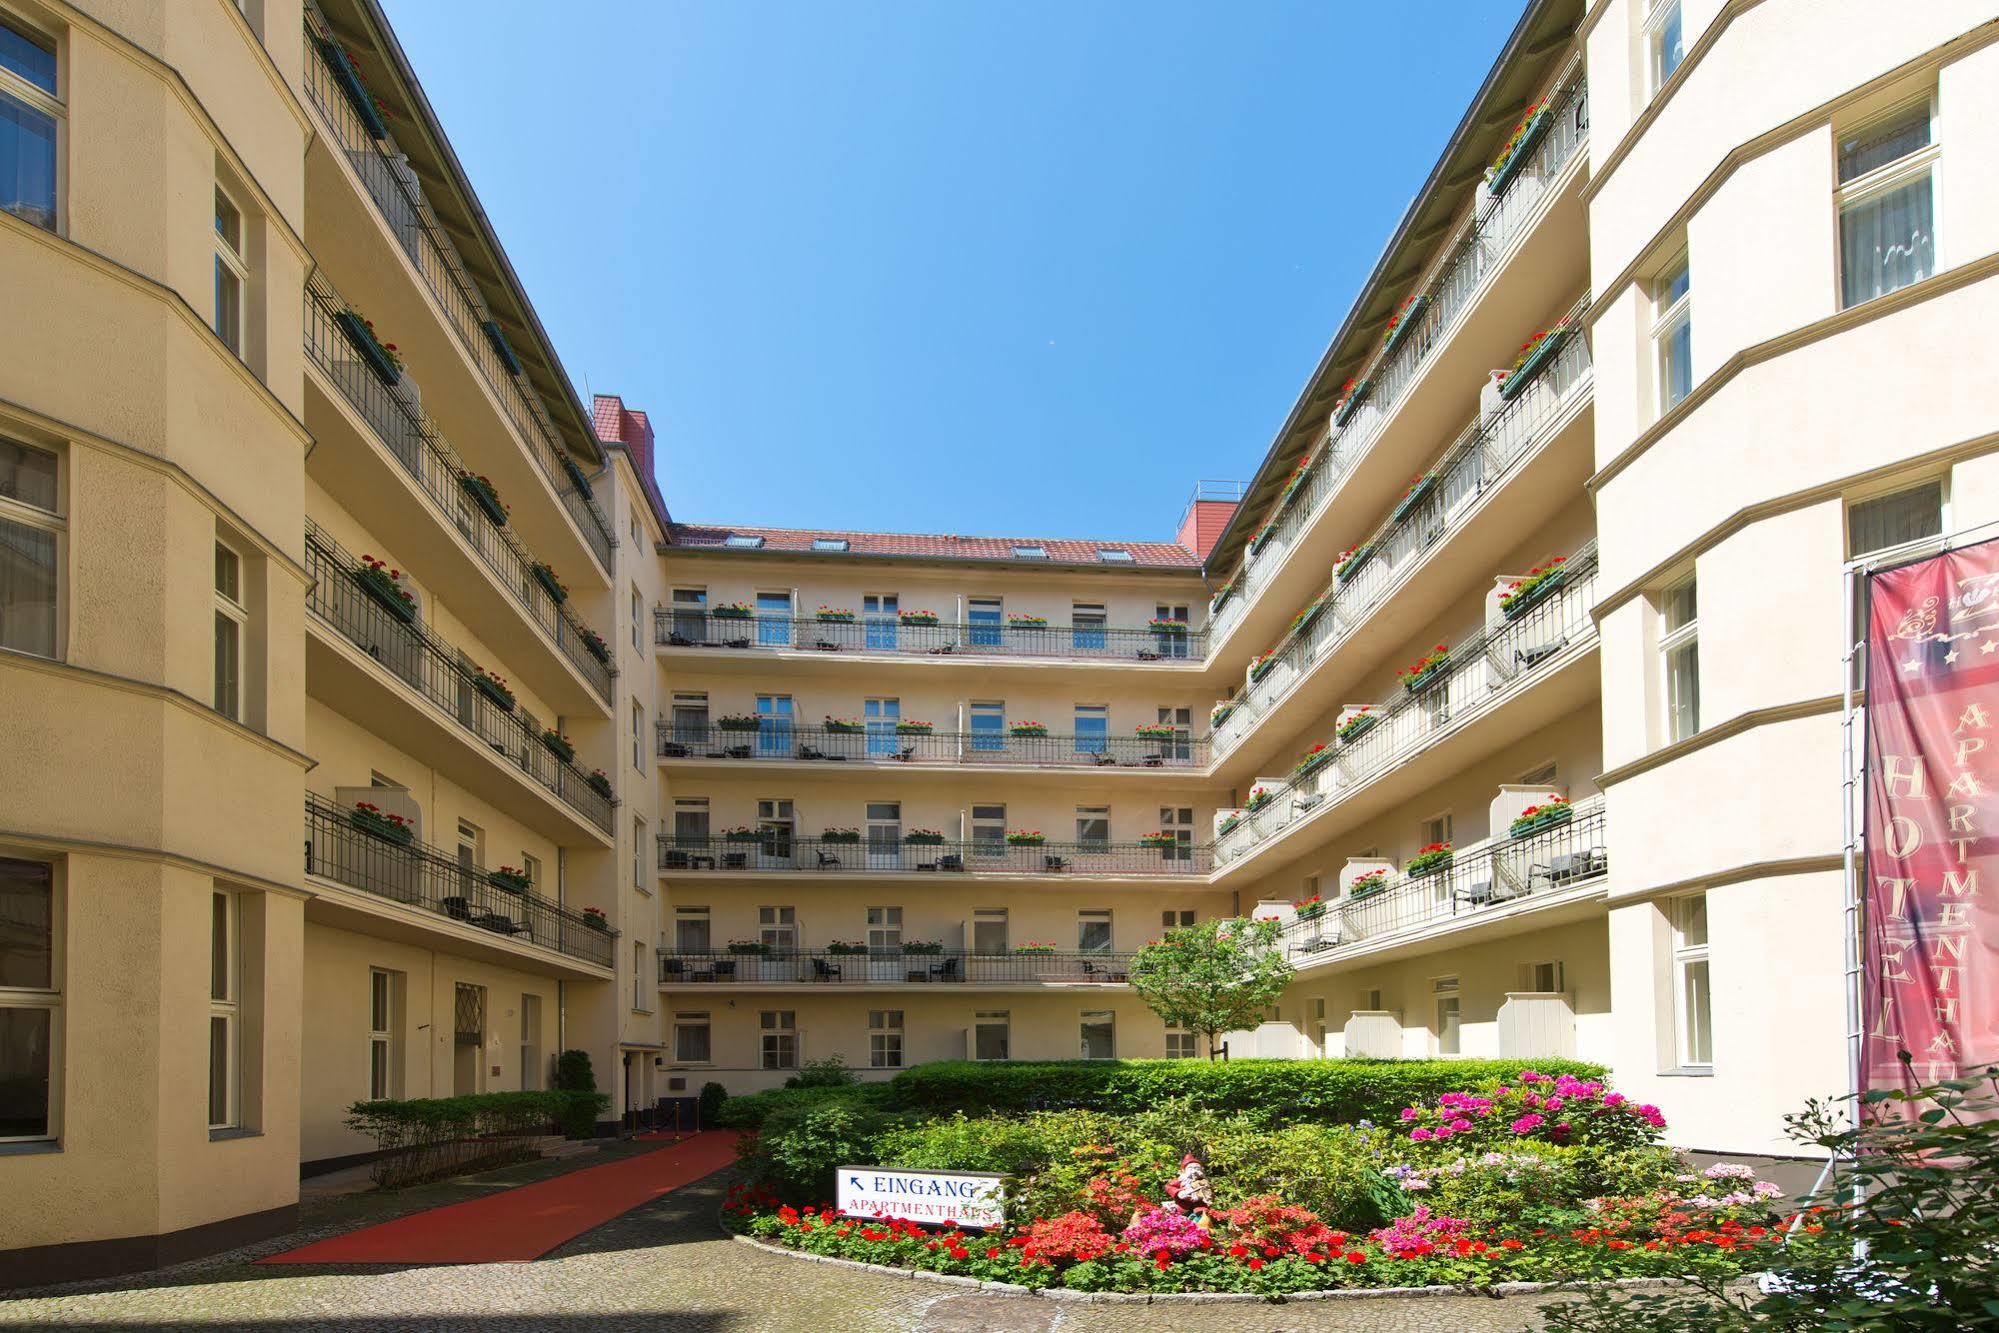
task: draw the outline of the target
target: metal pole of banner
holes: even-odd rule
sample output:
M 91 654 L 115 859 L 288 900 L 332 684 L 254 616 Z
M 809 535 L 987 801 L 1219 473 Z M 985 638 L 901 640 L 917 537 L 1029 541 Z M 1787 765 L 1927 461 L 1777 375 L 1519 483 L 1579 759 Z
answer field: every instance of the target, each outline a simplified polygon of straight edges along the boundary
M 1848 564 L 1845 574 L 1845 652 L 1842 725 L 1842 850 L 1844 905 L 1843 923 L 1849 1083 L 1848 1100 L 1850 1124 L 1857 1133 L 1861 1124 L 1861 1099 L 1864 1070 L 1863 940 L 1865 927 L 1865 895 L 1861 892 L 1857 851 L 1862 841 L 1865 761 L 1865 722 L 1855 703 L 1855 685 L 1860 663 L 1864 662 L 1869 635 L 1858 622 L 1862 593 L 1870 589 L 1869 575 L 1863 565 Z M 1852 1179 L 1852 1203 L 1859 1206 L 1864 1186 L 1857 1170 Z M 1839 1154 L 1830 1154 L 1824 1171 L 1829 1178 L 1835 1170 Z

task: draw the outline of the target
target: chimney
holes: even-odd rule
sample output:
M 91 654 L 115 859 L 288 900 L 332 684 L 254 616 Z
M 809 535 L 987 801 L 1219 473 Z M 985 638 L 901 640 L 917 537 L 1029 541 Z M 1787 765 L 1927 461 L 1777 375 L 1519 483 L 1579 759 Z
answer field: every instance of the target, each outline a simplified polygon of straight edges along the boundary
M 595 430 L 599 441 L 622 445 L 628 451 L 638 477 L 663 525 L 671 532 L 671 521 L 658 487 L 654 464 L 654 432 L 646 412 L 627 408 L 618 394 L 595 394 L 592 412 Z
M 1183 513 L 1175 541 L 1205 560 L 1241 502 L 1245 489 L 1242 483 L 1230 481 L 1201 481 Z

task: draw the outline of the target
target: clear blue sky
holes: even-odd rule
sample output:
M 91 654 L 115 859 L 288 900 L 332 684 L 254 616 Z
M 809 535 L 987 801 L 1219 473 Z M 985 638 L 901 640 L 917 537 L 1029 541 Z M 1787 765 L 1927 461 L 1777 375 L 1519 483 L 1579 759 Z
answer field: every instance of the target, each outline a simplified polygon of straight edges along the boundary
M 1006 535 L 1167 539 L 1196 479 L 1248 477 L 1521 10 L 1517 0 L 1437 0 L 1425 4 L 1137 2 L 640 0 L 385 0 L 393 23 L 579 390 L 619 392 L 657 425 L 661 488 L 678 520 Z

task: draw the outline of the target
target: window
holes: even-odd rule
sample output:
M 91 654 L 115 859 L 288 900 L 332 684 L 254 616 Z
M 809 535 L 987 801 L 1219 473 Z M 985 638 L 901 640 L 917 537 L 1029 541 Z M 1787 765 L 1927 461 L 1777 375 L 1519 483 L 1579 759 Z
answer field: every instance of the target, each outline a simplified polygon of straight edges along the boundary
M 56 44 L 8 17 L 0 19 L 0 208 L 31 223 L 53 231 L 57 226 L 57 122 L 64 112 L 58 94 Z
M 242 572 L 239 554 L 219 540 L 214 546 L 214 657 L 213 704 L 216 711 L 232 719 L 242 720 L 241 671 L 245 614 L 242 602 L 241 584 Z
M 864 832 L 868 861 L 871 868 L 896 869 L 901 866 L 902 827 L 899 802 L 870 802 L 865 807 Z
M 757 732 L 757 751 L 760 757 L 791 758 L 792 727 L 795 714 L 794 701 L 789 695 L 759 694 L 756 701 L 756 711 L 760 727 Z
M 1072 641 L 1074 648 L 1080 651 L 1103 651 L 1107 645 L 1107 630 L 1108 621 L 1105 609 L 1101 604 L 1075 603 L 1072 609 Z
M 1683 254 L 1671 264 L 1656 282 L 1653 292 L 1655 314 L 1653 336 L 1657 357 L 1659 411 L 1662 415 L 1689 395 L 1693 384 L 1691 357 L 1690 271 L 1687 257 Z
M 869 1011 L 869 1062 L 871 1068 L 901 1068 L 903 1061 L 903 1011 L 897 1010 Z
M 1077 704 L 1074 711 L 1074 732 L 1076 753 L 1104 755 L 1108 753 L 1108 707 L 1101 705 L 1089 705 Z
M 642 891 L 646 889 L 645 864 L 646 825 L 642 819 L 635 819 L 633 827 L 632 862 L 633 884 Z
M 1194 812 L 1192 807 L 1162 807 L 1159 812 L 1160 818 L 1159 831 L 1171 840 L 1160 849 L 1164 861 L 1191 861 L 1194 837 Z
M 1152 650 L 1167 658 L 1185 658 L 1190 655 L 1189 634 L 1184 632 L 1154 632 Z M 1154 620 L 1189 624 L 1189 607 L 1184 604 L 1155 604 Z
M 1838 187 L 1842 305 L 1853 306 L 1925 279 L 1936 270 L 1934 174 L 1940 150 L 1934 138 L 1932 103 L 1926 98 L 1844 136 L 1839 140 Z
M 763 646 L 790 646 L 792 635 L 790 619 L 792 612 L 792 600 L 790 592 L 758 592 L 756 599 L 756 613 L 758 628 L 757 642 Z
M 871 954 L 899 955 L 902 948 L 902 931 L 903 909 L 897 905 L 866 908 L 867 930 L 867 945 Z
M 1081 1015 L 1080 1028 L 1080 1057 L 1087 1060 L 1106 1060 L 1115 1058 L 1115 1019 L 1112 1011 L 1086 1011 Z
M 683 746 L 705 744 L 708 738 L 709 718 L 709 701 L 706 692 L 676 692 L 672 700 L 672 739 Z
M 630 596 L 631 618 L 631 641 L 635 649 L 642 648 L 641 629 L 643 613 L 643 606 L 641 594 L 637 587 L 633 587 Z
M 979 752 L 1004 751 L 1007 746 L 1004 703 L 995 701 L 975 701 L 970 704 L 970 721 L 972 749 Z
M 1178 909 L 1162 911 L 1162 932 L 1194 925 L 1196 920 L 1196 913 L 1194 909 Z
M 692 644 L 705 640 L 707 633 L 706 590 L 701 588 L 675 588 L 671 593 L 673 625 L 672 636 Z
M 1003 1061 L 1010 1058 L 1010 1017 L 1006 1011 L 983 1011 L 975 1014 L 972 1059 L 984 1061 Z
M 54 1053 L 60 1036 L 61 993 L 56 944 L 56 901 L 53 864 L 0 857 L 0 1141 L 54 1138 L 57 1122 L 56 1089 L 60 1086 Z M 7 29 L 0 28 L 0 45 L 5 42 Z
M 1105 549 L 1101 548 L 1096 552 L 1099 559 L 1102 563 L 1117 564 L 1126 564 L 1133 563 L 1133 558 L 1130 552 L 1124 549 Z
M 1360 1009 L 1367 1012 L 1384 1012 L 1383 993 L 1380 988 L 1370 988 L 1363 992 Z
M 792 855 L 796 824 L 794 803 L 790 799 L 773 798 L 758 800 L 758 826 L 760 855 L 779 863 L 787 863 Z
M 1684 34 L 1680 0 L 1657 0 L 1648 16 L 1645 27 L 1648 45 L 1652 92 L 1656 94 L 1679 67 L 1685 56 Z
M 457 856 L 459 867 L 472 872 L 483 865 L 483 830 L 475 824 L 462 819 L 457 822 Z
M 1079 851 L 1108 851 L 1110 844 L 1110 807 L 1077 807 L 1076 812 L 1076 839 Z
M 1523 772 L 1516 780 L 1519 785 L 1552 787 L 1557 784 L 1559 768 L 1556 762 L 1550 761 Z
M 798 948 L 796 913 L 793 906 L 766 906 L 759 908 L 759 939 L 768 951 L 780 954 L 790 954 Z
M 244 352 L 245 293 L 248 283 L 244 252 L 244 221 L 242 211 L 219 184 L 214 190 L 214 228 L 215 234 L 213 327 L 225 345 L 240 358 Z
M 1458 978 L 1454 976 L 1436 978 L 1432 983 L 1435 1019 L 1434 1038 L 1436 1053 L 1440 1055 L 1457 1055 L 1461 1053 L 1461 1010 Z
M 1165 1059 L 1192 1059 L 1197 1057 L 1197 1047 L 1195 1034 L 1184 1029 L 1168 1028 L 1165 1034 Z
M 712 938 L 710 909 L 704 906 L 690 906 L 675 908 L 675 951 L 682 953 L 705 953 L 711 950 Z
M 401 983 L 400 974 L 380 969 L 370 969 L 370 1099 L 387 1099 L 400 1097 L 401 1065 L 397 1015 Z
M 899 596 L 893 593 L 868 593 L 863 596 L 862 614 L 864 623 L 865 648 L 876 651 L 893 651 L 898 648 L 900 635 Z
M 903 744 L 897 728 L 900 721 L 900 704 L 898 698 L 875 697 L 864 700 L 864 720 L 867 758 L 876 759 L 894 759 L 902 753 Z
M 997 804 L 975 805 L 971 807 L 970 831 L 971 851 L 975 856 L 999 856 L 1005 854 L 1006 806 Z
M 973 920 L 972 953 L 982 956 L 995 956 L 1007 954 L 1009 950 L 1008 915 L 1006 908 L 994 909 L 975 909 Z
M 1861 501 L 1850 502 L 1848 508 L 1849 557 L 1856 558 L 1940 535 L 1943 530 L 1943 497 L 1941 481 L 1930 481 L 1914 487 Z
M 1012 549 L 1013 558 L 1020 559 L 1044 560 L 1049 558 L 1044 547 L 1037 545 L 1015 545 Z
M 968 642 L 972 647 L 997 647 L 1002 642 L 1003 599 L 974 597 L 967 602 Z
M 1452 842 L 1452 817 L 1449 811 L 1422 820 L 1419 826 L 1419 836 L 1423 846 Z
M 676 846 L 682 849 L 704 850 L 708 845 L 710 834 L 710 811 L 708 798 L 679 798 L 675 801 L 673 838 Z
M 55 453 L 0 437 L 0 647 L 52 658 L 57 651 L 58 540 L 64 529 L 58 510 L 58 458 Z M 0 44 L 10 29 L 0 25 Z M 5 99 L 0 96 L 0 111 L 4 111 Z
M 237 894 L 217 889 L 211 897 L 211 975 L 208 1101 L 208 1122 L 211 1129 L 234 1128 L 238 1123 L 240 1095 L 240 916 Z
M 543 883 L 541 864 L 539 858 L 524 851 L 522 855 L 522 868 L 531 888 L 539 890 Z
M 1667 590 L 1662 599 L 1662 633 L 1660 645 L 1664 661 L 1666 732 L 1669 743 L 1685 739 L 1699 731 L 1699 675 L 1697 625 L 1697 600 L 1695 579 L 1689 578 Z
M 1157 722 L 1162 726 L 1173 728 L 1173 736 L 1156 741 L 1158 757 L 1163 760 L 1189 763 L 1192 759 L 1192 709 L 1188 707 L 1167 707 L 1157 708 Z
M 1078 911 L 1078 951 L 1084 953 L 1109 953 L 1112 948 L 1112 914 L 1109 910 L 1093 909 Z
M 1713 1056 L 1708 917 L 1705 894 L 1695 894 L 1668 901 L 1672 941 L 1676 1059 L 1685 1068 L 1712 1068 Z
M 764 546 L 765 540 L 762 536 L 732 533 L 725 538 L 724 545 L 729 548 L 740 549 L 758 549 Z
M 1563 965 L 1560 961 L 1525 963 L 1520 965 L 1520 987 L 1523 992 L 1542 994 L 1560 994 L 1566 991 Z
M 542 1019 L 541 996 L 525 992 L 521 998 L 521 1020 L 519 1054 L 520 1062 L 520 1086 L 523 1091 L 542 1091 L 544 1077 L 541 1039 Z
M 648 976 L 647 959 L 647 946 L 642 942 L 635 941 L 633 945 L 632 1008 L 634 1012 L 649 1013 L 652 1007 L 648 997 L 657 985 L 656 978 Z
M 643 756 L 642 733 L 645 716 L 644 707 L 637 701 L 633 701 L 630 720 L 632 757 L 634 768 L 643 772 Z
M 816 552 L 842 553 L 849 550 L 849 543 L 848 539 L 828 538 L 814 538 L 811 544 L 811 549 Z
M 797 1034 L 795 1024 L 795 1011 L 762 1011 L 760 1015 L 761 1067 L 768 1070 L 797 1068 L 798 1063 Z
M 712 1058 L 710 1016 L 708 1012 L 676 1012 L 674 1023 L 674 1058 L 677 1063 L 708 1064 Z

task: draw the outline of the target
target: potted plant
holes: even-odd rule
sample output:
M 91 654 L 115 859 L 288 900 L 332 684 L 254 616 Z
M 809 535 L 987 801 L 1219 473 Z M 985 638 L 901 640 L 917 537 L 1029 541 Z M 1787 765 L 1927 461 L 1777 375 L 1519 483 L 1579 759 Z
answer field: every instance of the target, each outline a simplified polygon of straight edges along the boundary
M 1007 621 L 1009 628 L 1023 630 L 1037 630 L 1047 628 L 1048 624 L 1046 617 L 1029 614 L 1008 614 Z
M 1398 670 L 1396 674 L 1405 691 L 1411 694 L 1420 693 L 1441 677 L 1449 662 L 1449 651 L 1447 645 L 1440 643 L 1429 653 L 1412 665 Z
M 1314 623 L 1323 610 L 1325 603 L 1322 599 L 1313 602 L 1294 616 L 1285 633 L 1286 638 L 1297 635 Z
M 1274 517 L 1257 530 L 1248 543 L 1250 552 L 1258 555 L 1274 535 L 1278 520 Z
M 1237 585 L 1234 579 L 1220 588 L 1211 598 L 1210 607 L 1211 615 L 1220 610 L 1223 605 L 1233 597 L 1237 589 Z
M 1501 398 L 1510 401 L 1525 389 L 1539 372 L 1543 370 L 1566 339 L 1570 331 L 1569 320 L 1565 318 L 1551 328 L 1537 332 L 1522 345 L 1513 365 L 1498 384 Z
M 828 715 L 823 718 L 823 729 L 830 734 L 859 734 L 865 731 L 865 724 L 858 719 L 848 718 L 836 718 Z
M 400 382 L 404 372 L 404 365 L 396 345 L 382 341 L 375 332 L 372 323 L 352 307 L 344 307 L 334 315 L 335 321 L 368 368 L 387 386 L 393 388 Z
M 821 622 L 844 623 L 851 623 L 856 619 L 855 612 L 849 608 L 838 608 L 827 605 L 822 605 L 817 608 L 816 617 Z
M 362 568 L 353 571 L 353 576 L 364 592 L 397 619 L 407 624 L 414 622 L 418 613 L 414 596 L 402 585 L 400 571 L 388 567 L 385 563 L 369 555 L 362 555 Z
M 481 668 L 473 668 L 472 685 L 492 703 L 503 711 L 510 713 L 514 711 L 518 700 L 504 679 Z
M 1237 814 L 1230 814 L 1217 826 L 1216 837 L 1224 836 L 1233 831 L 1241 821 L 1241 816 Z
M 1014 829 L 1007 831 L 1005 835 L 1006 842 L 1012 846 L 1040 846 L 1045 844 L 1046 839 L 1044 834 L 1039 831 Z
M 1384 353 L 1393 353 L 1416 324 L 1430 303 L 1431 297 L 1427 294 L 1417 294 L 1406 298 L 1391 316 L 1383 336 Z
M 587 651 L 602 663 L 608 664 L 610 660 L 610 651 L 605 640 L 593 630 L 585 627 L 578 632 Z
M 906 610 L 897 612 L 899 623 L 911 626 L 935 626 L 940 623 L 938 615 L 934 611 L 920 610 Z
M 716 718 L 714 724 L 718 730 L 732 732 L 753 732 L 759 730 L 761 723 L 760 716 L 752 714 L 725 714 Z
M 1177 832 L 1161 830 L 1141 834 L 1139 840 L 1141 845 L 1153 848 L 1171 848 L 1181 845 Z
M 1155 617 L 1148 620 L 1148 627 L 1154 633 L 1160 635 L 1183 635 L 1189 632 L 1190 626 L 1185 620 Z
M 924 829 L 913 829 L 906 832 L 904 836 L 904 843 L 912 845 L 941 845 L 945 840 L 944 834 L 940 831 Z
M 545 563 L 537 562 L 530 565 L 530 573 L 554 602 L 561 604 L 567 600 L 569 591 L 559 579 L 551 567 Z
M 461 469 L 458 475 L 459 483 L 480 509 L 484 511 L 496 526 L 505 526 L 508 521 L 509 509 L 501 500 L 490 478 Z
M 727 952 L 732 955 L 745 956 L 763 956 L 769 953 L 769 948 L 765 941 L 745 939 L 737 940 L 731 939 L 727 945 Z
M 586 500 L 595 498 L 593 488 L 588 477 L 571 457 L 565 454 L 560 456 L 560 461 L 567 478 L 578 493 Z
M 1287 506 L 1313 469 L 1317 461 L 1317 455 L 1308 455 L 1300 460 L 1282 490 L 1278 504 L 1280 508 Z
M 501 891 L 516 895 L 525 894 L 531 887 L 531 882 L 526 872 L 518 867 L 502 866 L 490 872 L 487 877 L 489 884 Z
M 380 141 L 388 138 L 386 120 L 390 118 L 386 104 L 373 94 L 358 74 L 357 63 L 345 48 L 333 40 L 315 34 L 313 40 L 333 75 L 336 84 L 371 138 Z
M 1391 522 L 1400 522 L 1418 506 L 1433 490 L 1437 481 L 1437 474 L 1433 471 L 1414 478 L 1391 514 Z
M 825 843 L 856 844 L 860 842 L 860 834 L 858 830 L 853 828 L 827 828 L 822 830 L 821 841 Z
M 1375 548 L 1372 543 L 1361 543 L 1344 551 L 1336 562 L 1334 572 L 1338 584 L 1343 586 L 1359 573 L 1361 568 L 1373 554 Z
M 613 798 L 612 784 L 608 775 L 602 769 L 594 769 L 585 779 L 586 784 L 598 794 L 608 800 Z
M 491 318 L 480 321 L 480 327 L 494 353 L 500 360 L 509 375 L 520 376 L 525 368 L 497 320 Z
M 582 911 L 582 916 L 586 925 L 601 932 L 609 933 L 610 929 L 606 915 L 601 909 L 594 907 L 584 907 Z
M 1539 804 L 1528 807 L 1512 821 L 1509 830 L 1512 837 L 1526 836 L 1544 828 L 1569 822 L 1573 817 L 1573 806 L 1567 798 L 1551 795 Z
M 1360 379 L 1350 378 L 1342 388 L 1333 411 L 1333 423 L 1336 428 L 1344 428 L 1367 399 L 1373 386 L 1372 378 Z
M 724 841 L 730 843 L 752 843 L 758 841 L 760 835 L 756 829 L 745 826 L 734 826 L 723 829 L 721 835 Z
M 1046 737 L 1049 733 L 1046 725 L 1037 721 L 1023 721 L 1014 723 L 1009 726 L 1009 733 L 1015 737 L 1033 738 Z
M 1332 759 L 1334 751 L 1323 743 L 1312 746 L 1297 763 L 1291 773 L 1291 778 L 1294 782 L 1310 775 Z
M 1248 679 L 1253 683 L 1259 682 L 1273 669 L 1277 662 L 1277 654 L 1273 651 L 1269 651 L 1252 658 L 1248 668 Z
M 1252 788 L 1245 803 L 1244 810 L 1248 813 L 1252 813 L 1264 807 L 1273 799 L 1272 793 L 1266 788 L 1260 785 Z
M 1236 704 L 1232 701 L 1225 701 L 1216 705 L 1211 711 L 1211 728 L 1218 728 L 1235 712 Z
M 1551 126 L 1553 118 L 1549 102 L 1544 100 L 1529 107 L 1487 170 L 1487 188 L 1492 197 L 1499 198 L 1529 161 L 1531 152 Z
M 741 602 L 720 603 L 710 609 L 709 614 L 716 619 L 751 619 L 754 611 L 749 604 Z
M 1403 865 L 1405 876 L 1416 877 L 1439 873 L 1451 866 L 1453 858 L 1452 844 L 1447 841 L 1425 845 Z
M 1027 942 L 1014 947 L 1013 952 L 1017 954 L 1051 954 L 1056 952 L 1056 945 L 1051 942 Z
M 1181 734 L 1178 728 L 1168 723 L 1148 723 L 1137 725 L 1134 729 L 1135 735 L 1144 739 L 1166 741 L 1178 739 Z
M 1387 869 L 1378 869 L 1355 876 L 1350 883 L 1348 894 L 1350 900 L 1362 900 L 1385 891 L 1387 887 L 1388 873 Z
M 858 941 L 830 940 L 826 946 L 825 951 L 828 955 L 845 956 L 855 956 L 867 954 L 868 950 L 865 944 Z
M 1499 605 L 1503 616 L 1508 620 L 1514 619 L 1558 589 L 1566 579 L 1564 558 L 1558 556 L 1532 568 L 1524 579 L 1513 581 L 1507 590 L 1499 596 Z
M 1323 915 L 1326 909 L 1326 904 L 1320 895 L 1315 894 L 1307 898 L 1293 903 L 1297 918 L 1301 920 L 1313 920 Z
M 933 723 L 926 721 L 911 719 L 898 719 L 895 725 L 895 732 L 900 735 L 930 735 L 933 730 Z
M 1342 745 L 1351 744 L 1378 722 L 1379 716 L 1372 711 L 1371 706 L 1363 706 L 1345 720 L 1337 729 L 1336 736 Z
M 409 846 L 414 842 L 414 831 L 409 820 L 402 816 L 384 811 L 370 802 L 357 802 L 350 812 L 350 824 L 356 829 L 396 845 Z
M 576 753 L 573 743 L 565 736 L 553 728 L 542 730 L 540 737 L 543 744 L 565 762 L 573 761 Z
M 906 955 L 941 955 L 944 951 L 942 941 L 931 941 L 903 940 L 901 947 L 902 953 Z

